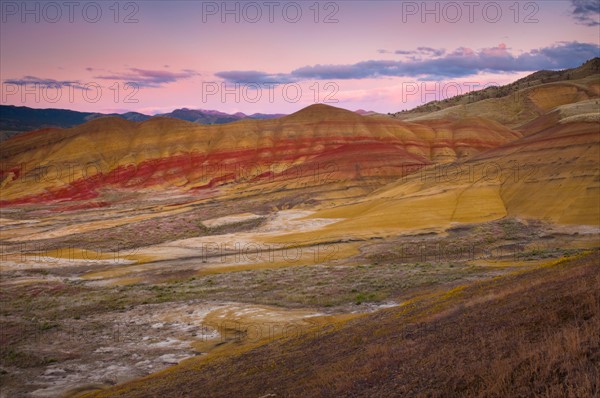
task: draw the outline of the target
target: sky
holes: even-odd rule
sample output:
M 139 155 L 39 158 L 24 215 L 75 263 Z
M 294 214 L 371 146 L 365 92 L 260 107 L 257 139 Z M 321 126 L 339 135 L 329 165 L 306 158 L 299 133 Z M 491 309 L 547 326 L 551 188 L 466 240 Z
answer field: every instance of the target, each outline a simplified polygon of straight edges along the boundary
M 504 1 L 123 1 L 2 1 L 0 27 L 0 60 L 1 104 L 45 108 L 60 108 L 102 113 L 135 111 L 150 114 L 166 113 L 178 108 L 213 109 L 230 113 L 291 113 L 314 103 L 324 103 L 352 110 L 363 109 L 385 113 L 409 109 L 420 104 L 495 85 L 506 84 L 541 69 L 562 69 L 575 67 L 600 54 L 600 0 Z

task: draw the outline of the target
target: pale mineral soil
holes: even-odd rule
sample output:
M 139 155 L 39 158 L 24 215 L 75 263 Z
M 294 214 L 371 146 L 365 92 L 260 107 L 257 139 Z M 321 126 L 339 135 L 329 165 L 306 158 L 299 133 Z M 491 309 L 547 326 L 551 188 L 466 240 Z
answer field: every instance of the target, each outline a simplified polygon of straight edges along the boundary
M 535 267 L 599 246 L 597 228 L 558 226 L 539 221 L 508 218 L 484 223 L 455 225 L 442 233 L 407 234 L 304 244 L 300 242 L 269 243 L 270 239 L 292 232 L 311 232 L 340 220 L 311 218 L 312 210 L 299 206 L 281 210 L 274 204 L 231 201 L 217 204 L 199 201 L 179 204 L 149 203 L 132 208 L 124 205 L 101 211 L 54 213 L 42 207 L 3 210 L 1 227 L 2 263 L 0 270 L 0 328 L 2 397 L 62 396 L 138 378 L 195 356 L 227 355 L 228 350 L 245 349 L 290 334 L 314 333 L 323 328 L 381 308 L 402 304 L 416 295 Z

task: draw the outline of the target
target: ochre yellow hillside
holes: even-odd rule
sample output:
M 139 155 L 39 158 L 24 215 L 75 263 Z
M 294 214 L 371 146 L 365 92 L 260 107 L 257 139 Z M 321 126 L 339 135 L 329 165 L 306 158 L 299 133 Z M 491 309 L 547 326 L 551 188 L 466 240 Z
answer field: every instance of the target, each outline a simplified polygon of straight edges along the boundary
M 562 123 L 480 154 L 464 162 L 429 166 L 394 182 L 353 203 L 319 211 L 313 217 L 345 219 L 308 234 L 293 234 L 278 238 L 276 242 L 320 242 L 393 235 L 401 233 L 421 231 L 443 231 L 455 223 L 477 223 L 509 216 L 527 219 L 539 219 L 559 224 L 578 224 L 600 228 L 600 171 L 597 164 L 600 151 L 600 130 L 598 122 Z

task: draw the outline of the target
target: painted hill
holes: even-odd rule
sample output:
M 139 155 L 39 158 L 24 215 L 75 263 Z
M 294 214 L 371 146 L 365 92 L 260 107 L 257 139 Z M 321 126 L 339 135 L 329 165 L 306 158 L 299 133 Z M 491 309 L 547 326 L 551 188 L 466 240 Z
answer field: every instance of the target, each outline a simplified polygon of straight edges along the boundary
M 437 157 L 430 157 L 434 164 L 419 168 L 370 194 L 351 202 L 323 209 L 314 214 L 314 218 L 330 218 L 338 221 L 311 233 L 294 233 L 279 238 L 273 242 L 301 242 L 311 244 L 349 239 L 364 239 L 394 236 L 398 234 L 430 232 L 441 233 L 459 224 L 481 223 L 504 218 L 535 219 L 557 224 L 589 226 L 593 229 L 600 227 L 600 171 L 598 167 L 598 155 L 600 151 L 600 99 L 585 99 L 579 102 L 577 94 L 561 97 L 561 91 L 555 91 L 558 98 L 552 98 L 544 86 L 533 90 L 545 90 L 545 105 L 537 109 L 547 111 L 520 128 L 522 136 L 483 151 L 469 152 L 457 157 L 450 154 L 447 162 L 441 161 L 449 146 L 437 148 Z M 481 132 L 495 124 L 487 118 L 450 118 L 423 118 L 413 122 L 440 131 L 452 131 L 455 140 L 460 131 L 469 132 L 473 138 L 478 125 Z
M 557 125 L 474 156 L 465 162 L 430 166 L 389 185 L 354 203 L 320 211 L 314 217 L 343 219 L 312 234 L 297 234 L 281 239 L 306 242 L 331 241 L 350 237 L 363 238 L 374 236 L 388 236 L 409 231 L 424 231 L 441 232 L 457 224 L 483 222 L 508 217 L 544 220 L 559 224 L 600 225 L 600 172 L 597 167 L 600 148 L 600 134 L 597 122 L 568 122 Z
M 125 197 L 166 192 L 191 198 L 208 197 L 219 198 L 312 190 L 310 198 L 328 205 L 316 217 L 343 219 L 312 234 L 292 236 L 298 241 L 335 240 L 351 234 L 359 238 L 393 234 L 406 230 L 443 230 L 456 223 L 482 222 L 507 216 L 544 219 L 557 223 L 599 225 L 597 155 L 599 147 L 598 126 L 600 119 L 600 75 L 593 73 L 599 61 L 593 60 L 575 70 L 552 73 L 540 72 L 523 81 L 532 85 L 500 98 L 491 98 L 404 120 L 377 116 L 369 116 L 321 104 L 313 105 L 285 117 L 263 120 L 246 119 L 227 124 L 206 126 L 165 117 L 155 117 L 142 122 L 134 122 L 115 117 L 99 118 L 69 129 L 40 130 L 15 137 L 2 144 L 2 205 L 7 206 L 30 203 L 75 202 L 99 202 L 108 205 Z M 558 77 L 568 76 L 569 80 L 542 83 Z
M 337 181 L 355 180 L 388 182 L 405 174 L 410 165 L 421 167 L 433 163 L 450 161 L 472 155 L 517 139 L 521 134 L 496 123 L 477 118 L 443 124 L 429 123 L 417 124 L 390 119 L 364 117 L 352 112 L 325 105 L 313 105 L 289 116 L 270 120 L 247 120 L 221 125 L 205 126 L 163 117 L 157 117 L 138 123 L 116 118 L 100 118 L 70 129 L 40 130 L 15 137 L 2 144 L 2 200 L 4 204 L 56 200 L 79 200 L 97 197 L 105 190 L 175 189 L 179 192 L 197 192 L 218 186 L 251 181 L 255 183 L 289 178 L 299 172 L 314 173 L 321 167 L 329 167 L 330 177 Z M 44 170 L 51 167 L 74 172 L 57 174 L 55 178 L 43 178 Z

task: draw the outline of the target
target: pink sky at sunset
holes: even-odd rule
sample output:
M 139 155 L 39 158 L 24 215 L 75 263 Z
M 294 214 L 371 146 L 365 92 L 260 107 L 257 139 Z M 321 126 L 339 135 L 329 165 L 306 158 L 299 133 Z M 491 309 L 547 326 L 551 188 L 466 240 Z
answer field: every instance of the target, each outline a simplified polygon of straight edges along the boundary
M 227 2 L 232 13 L 222 15 L 222 2 L 119 2 L 81 2 L 70 17 L 68 8 L 58 1 L 62 14 L 40 2 L 3 2 L 0 32 L 1 58 L 2 104 L 46 108 L 62 108 L 93 112 L 134 111 L 155 114 L 183 107 L 234 112 L 290 113 L 315 102 L 325 102 L 344 108 L 394 112 L 436 99 L 443 99 L 443 93 L 433 93 L 434 88 L 461 88 L 465 91 L 493 84 L 506 84 L 539 69 L 562 69 L 576 66 L 599 54 L 598 0 L 574 1 L 502 2 L 409 2 L 403 1 L 273 2 L 273 22 L 269 21 L 269 9 L 265 2 Z M 92 21 L 98 8 L 103 12 L 96 23 Z M 416 87 L 425 92 L 406 95 Z M 303 15 L 294 14 L 299 6 Z M 223 88 L 231 90 L 224 96 Z

